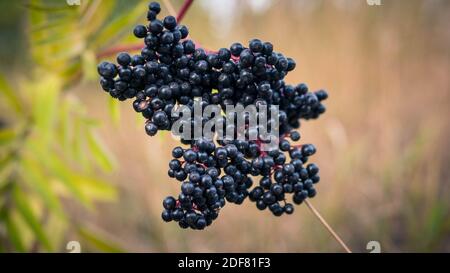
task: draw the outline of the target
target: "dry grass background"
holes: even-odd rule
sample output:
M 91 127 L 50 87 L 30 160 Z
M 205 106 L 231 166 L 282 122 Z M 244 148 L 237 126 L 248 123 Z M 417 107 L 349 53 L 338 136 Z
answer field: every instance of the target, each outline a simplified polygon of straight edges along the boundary
M 368 241 L 376 240 L 381 243 L 382 251 L 402 252 L 415 251 L 450 251 L 450 175 L 449 171 L 450 149 L 449 143 L 450 85 L 449 79 L 450 3 L 446 1 L 383 0 L 381 7 L 369 7 L 362 1 L 273 1 L 269 10 L 256 14 L 241 1 L 237 1 L 238 12 L 229 21 L 231 30 L 223 34 L 217 32 L 222 27 L 210 17 L 202 4 L 196 2 L 183 22 L 190 27 L 192 37 L 205 47 L 216 48 L 230 45 L 234 41 L 245 42 L 255 37 L 273 42 L 277 50 L 297 60 L 297 69 L 288 76 L 288 83 L 306 82 L 312 89 L 325 88 L 331 96 L 326 102 L 327 112 L 318 121 L 304 122 L 301 129 L 303 143 L 315 143 L 318 153 L 311 159 L 321 167 L 321 181 L 318 186 L 318 195 L 311 201 L 354 251 L 364 251 Z M 120 189 L 120 198 L 116 204 L 101 204 L 97 214 L 87 215 L 82 211 L 77 212 L 77 220 L 90 224 L 129 251 L 198 252 L 322 252 L 343 251 L 304 205 L 296 207 L 294 215 L 275 218 L 268 211 L 260 212 L 249 201 L 241 206 L 229 204 L 223 209 L 218 220 L 205 231 L 182 230 L 174 223 L 163 223 L 160 217 L 162 198 L 179 192 L 179 184 L 166 175 L 171 149 L 179 143 L 168 136 L 148 138 L 129 103 L 123 103 L 120 125 L 113 125 L 107 116 L 106 96 L 96 84 L 84 84 L 80 89 L 80 98 L 87 103 L 91 114 L 105 121 L 101 132 L 118 162 L 116 171 L 110 178 Z

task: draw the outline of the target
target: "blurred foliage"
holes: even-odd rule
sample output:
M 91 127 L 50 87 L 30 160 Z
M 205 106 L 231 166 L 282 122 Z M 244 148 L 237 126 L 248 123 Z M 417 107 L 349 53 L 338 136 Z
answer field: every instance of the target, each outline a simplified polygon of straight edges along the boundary
M 117 9 L 125 9 L 115 1 L 81 1 L 81 6 L 69 6 L 64 1 L 32 0 L 17 3 L 27 14 L 27 38 L 29 53 L 33 65 L 27 68 L 29 74 L 11 80 L 0 74 L 0 109 L 2 113 L 0 127 L 0 251 L 61 251 L 66 230 L 75 229 L 78 233 L 93 249 L 118 252 L 120 248 L 96 236 L 88 229 L 72 221 L 65 200 L 75 200 L 89 211 L 94 210 L 94 201 L 110 201 L 116 198 L 116 189 L 97 174 L 111 171 L 114 167 L 114 161 L 96 133 L 98 122 L 87 115 L 83 105 L 71 92 L 74 86 L 86 80 L 96 79 L 97 53 L 118 41 L 128 40 L 129 26 L 139 20 L 146 4 L 128 5 L 130 11 L 117 13 Z M 116 104 L 111 102 L 110 109 L 113 116 L 118 118 L 118 110 Z

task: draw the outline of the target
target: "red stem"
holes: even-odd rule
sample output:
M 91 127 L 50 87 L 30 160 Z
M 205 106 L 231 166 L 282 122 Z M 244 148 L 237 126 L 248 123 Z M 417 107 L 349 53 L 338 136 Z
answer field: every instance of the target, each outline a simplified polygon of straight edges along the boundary
M 127 45 L 119 46 L 112 47 L 101 52 L 97 53 L 97 58 L 101 59 L 115 54 L 120 52 L 131 51 L 135 51 L 142 50 L 143 46 L 141 42 L 140 44 Z M 180 23 L 189 9 L 190 7 L 193 2 L 193 0 L 186 0 L 177 15 L 177 22 Z
M 185 0 L 184 4 L 183 5 L 178 13 L 177 18 L 176 18 L 178 23 L 180 23 L 193 2 L 193 0 Z

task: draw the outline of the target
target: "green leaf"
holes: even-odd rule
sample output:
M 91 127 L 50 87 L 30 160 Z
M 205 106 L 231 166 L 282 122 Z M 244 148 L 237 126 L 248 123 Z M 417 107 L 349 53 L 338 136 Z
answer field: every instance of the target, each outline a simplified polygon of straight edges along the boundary
M 44 69 L 61 75 L 65 81 L 73 81 L 75 75 L 80 74 L 81 66 L 75 66 L 73 61 L 79 60 L 81 55 L 85 48 L 85 40 L 83 32 L 79 25 L 79 16 L 81 9 L 72 7 L 64 4 L 67 9 L 62 12 L 40 11 L 42 10 L 29 9 L 29 17 L 30 25 L 35 27 L 29 33 L 32 56 L 38 65 Z M 47 7 L 52 5 L 47 2 L 49 1 L 32 0 L 30 4 L 37 6 L 42 6 Z M 71 70 L 73 74 L 67 75 L 67 70 Z M 60 0 L 53 5 L 61 4 Z M 83 1 L 82 6 L 86 6 Z M 74 66 L 78 70 L 73 70 Z
M 49 209 L 60 217 L 65 218 L 63 210 L 59 199 L 56 195 L 53 189 L 51 188 L 49 178 L 46 178 L 45 174 L 43 173 L 43 169 L 39 162 L 34 161 L 28 158 L 24 158 L 21 162 L 21 168 L 20 175 L 23 179 L 33 191 L 37 192 Z
M 14 139 L 16 135 L 16 133 L 14 130 L 10 129 L 0 129 L 0 146 L 11 143 Z
M 112 156 L 107 150 L 103 144 L 94 132 L 90 131 L 88 131 L 86 136 L 88 141 L 88 145 L 90 149 L 90 151 L 93 157 L 97 163 L 103 170 L 107 171 L 111 171 L 113 168 L 113 164 L 111 159 L 110 159 Z
M 127 34 L 130 30 L 130 26 L 143 19 L 145 15 L 143 11 L 147 9 L 145 1 L 138 4 L 132 9 L 128 12 L 122 14 L 115 18 L 112 22 L 108 24 L 104 27 L 93 37 L 88 42 L 88 46 L 89 48 L 97 50 L 106 46 L 109 46 L 115 41 Z
M 87 141 L 85 135 L 85 126 L 82 122 L 78 117 L 79 116 L 74 116 L 72 121 L 73 127 L 73 135 L 70 142 L 72 149 L 71 156 L 72 160 L 76 162 L 84 170 L 90 170 L 91 168 L 90 164 L 89 159 L 86 152 Z
M 115 201 L 117 198 L 117 192 L 114 186 L 109 184 L 106 182 L 93 177 L 81 176 L 81 175 L 76 178 L 78 186 L 85 196 L 91 199 L 99 200 L 104 201 Z
M 117 3 L 116 1 L 106 1 L 94 0 L 87 10 L 85 12 L 80 22 L 81 27 L 84 31 L 87 37 L 94 35 L 96 35 L 99 30 L 114 14 L 112 14 Z
M 24 220 L 28 225 L 33 232 L 36 237 L 43 246 L 47 251 L 52 251 L 52 247 L 49 240 L 42 227 L 41 224 L 27 200 L 26 196 L 20 190 L 16 185 L 13 189 L 13 196 L 14 202 L 19 213 Z
M 57 109 L 60 89 L 61 87 L 60 82 L 55 76 L 42 76 L 39 82 L 31 84 L 28 87 L 29 94 L 33 99 L 33 118 L 37 133 L 41 142 L 41 145 L 47 145 L 53 136 L 55 123 L 57 119 Z
M 71 117 L 72 116 L 70 112 L 71 104 L 71 100 L 67 99 L 65 99 L 62 103 L 59 109 L 59 140 L 65 152 L 67 153 L 69 152 L 71 147 L 70 145 L 70 141 L 73 131 L 73 127 Z
M 13 109 L 16 113 L 20 114 L 24 113 L 22 111 L 22 106 L 19 98 L 17 94 L 11 87 L 6 80 L 4 76 L 0 74 L 0 94 L 5 97 L 5 101 L 7 102 L 9 107 Z
M 31 32 L 48 31 L 53 31 L 52 28 L 65 28 L 67 23 L 73 22 L 74 20 L 78 20 L 78 15 L 76 14 L 72 14 L 68 15 L 62 14 L 64 15 L 54 18 L 49 18 L 43 22 L 39 25 L 32 25 L 30 29 Z
M 33 143 L 30 141 L 27 146 L 28 151 L 33 154 L 35 160 L 41 161 L 43 165 L 51 174 L 59 179 L 68 191 L 72 193 L 75 198 L 82 204 L 86 207 L 92 209 L 92 201 L 86 197 L 80 189 L 75 178 L 77 176 L 76 172 L 71 169 L 54 153 L 49 153 L 48 151 L 44 151 L 42 147 L 37 143 Z
M 82 227 L 78 229 L 78 233 L 82 238 L 85 241 L 93 247 L 101 251 L 109 253 L 121 253 L 125 251 L 120 247 L 114 243 L 110 242 L 107 240 L 102 238 L 97 234 L 96 234 L 89 230 Z
M 108 106 L 109 114 L 111 118 L 115 125 L 118 125 L 120 122 L 120 105 L 118 100 L 110 96 L 107 96 L 108 102 Z
M 7 184 L 8 184 L 10 175 L 13 171 L 15 168 L 15 163 L 13 159 L 14 156 L 10 154 L 7 155 L 0 159 L 0 187 L 2 187 Z M 1 196 L 1 191 L 0 194 Z
M 82 53 L 82 55 L 83 73 L 86 79 L 89 80 L 95 80 L 98 78 L 97 69 L 97 61 L 96 56 L 94 52 L 90 50 L 87 50 Z
M 50 5 L 40 4 L 41 1 L 35 0 L 33 1 L 32 1 L 28 4 L 25 5 L 25 7 L 31 10 L 39 12 L 65 12 L 69 10 L 73 9 L 73 7 L 65 3 L 61 5 Z
M 5 219 L 6 234 L 7 233 L 8 234 L 8 238 L 14 248 L 15 251 L 20 252 L 25 252 L 26 250 L 25 246 L 21 237 L 21 233 L 18 230 L 12 218 L 11 218 L 9 214 Z

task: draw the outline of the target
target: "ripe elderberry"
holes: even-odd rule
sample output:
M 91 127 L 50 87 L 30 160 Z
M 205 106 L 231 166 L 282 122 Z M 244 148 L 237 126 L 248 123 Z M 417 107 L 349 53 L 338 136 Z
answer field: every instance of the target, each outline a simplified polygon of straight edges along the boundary
M 279 107 L 279 123 L 278 148 L 266 152 L 261 148 L 264 138 L 261 132 L 262 127 L 252 128 L 239 128 L 222 120 L 224 125 L 237 135 L 245 135 L 246 139 L 224 140 L 205 138 L 193 140 L 181 138 L 182 147 L 175 147 L 172 151 L 173 158 L 169 163 L 168 175 L 180 182 L 180 195 L 163 199 L 162 219 L 167 222 L 174 221 L 182 228 L 203 229 L 217 219 L 219 212 L 228 203 L 241 204 L 248 198 L 260 210 L 268 210 L 275 216 L 294 213 L 293 203 L 300 204 L 306 199 L 316 196 L 315 184 L 320 181 L 318 166 L 312 163 L 307 164 L 309 157 L 316 153 L 316 148 L 311 144 L 295 145 L 302 138 L 297 130 L 301 120 L 317 119 L 326 110 L 322 102 L 329 97 L 325 90 L 310 92 L 306 84 L 289 85 L 284 80 L 285 76 L 296 67 L 295 61 L 275 51 L 271 43 L 252 38 L 247 46 L 237 42 L 216 52 L 197 47 L 193 41 L 188 39 L 189 30 L 186 26 L 178 24 L 174 16 L 168 16 L 159 21 L 157 17 L 161 10 L 160 3 L 153 2 L 148 5 L 147 17 L 149 24 L 136 26 L 132 33 L 144 43 L 140 54 L 132 56 L 125 52 L 118 54 L 117 63 L 103 62 L 98 65 L 101 87 L 114 98 L 121 100 L 133 99 L 132 107 L 146 119 L 145 132 L 152 137 L 162 130 L 171 130 L 173 124 L 181 118 L 171 111 L 181 105 L 193 109 L 196 98 L 200 99 L 203 107 L 210 104 L 219 105 L 224 112 L 227 105 L 254 105 L 258 108 L 274 105 Z M 207 119 L 198 121 L 192 116 L 188 124 L 193 128 L 206 125 Z M 247 136 L 254 132 L 258 140 L 252 140 Z M 273 120 L 269 120 L 268 125 L 275 124 Z

